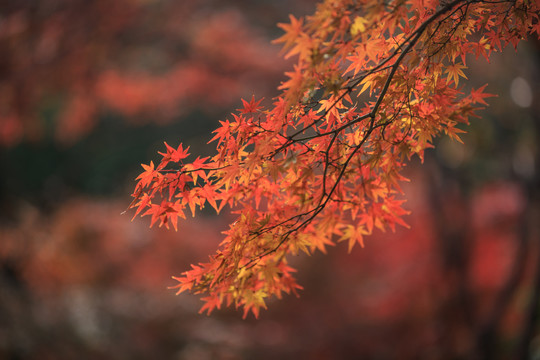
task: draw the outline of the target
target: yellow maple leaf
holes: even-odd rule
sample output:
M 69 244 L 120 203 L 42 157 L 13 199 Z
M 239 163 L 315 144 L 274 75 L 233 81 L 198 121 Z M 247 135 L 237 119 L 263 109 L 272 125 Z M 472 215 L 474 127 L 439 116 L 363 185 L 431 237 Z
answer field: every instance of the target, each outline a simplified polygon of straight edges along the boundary
M 366 29 L 366 25 L 369 21 L 360 16 L 357 16 L 351 26 L 350 31 L 351 35 L 355 36 L 359 33 L 363 33 Z
M 468 78 L 466 76 L 462 69 L 466 69 L 467 67 L 458 63 L 457 63 L 447 67 L 446 72 L 448 74 L 447 79 L 447 83 L 449 83 L 451 79 L 452 80 L 453 80 L 456 86 L 458 85 L 460 76 L 466 79 Z

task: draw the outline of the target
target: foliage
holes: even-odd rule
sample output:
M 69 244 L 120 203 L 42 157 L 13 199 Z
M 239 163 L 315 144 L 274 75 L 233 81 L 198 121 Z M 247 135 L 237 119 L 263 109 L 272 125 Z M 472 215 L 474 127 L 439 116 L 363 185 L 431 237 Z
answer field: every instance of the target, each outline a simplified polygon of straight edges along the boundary
M 120 0 L 113 3 L 106 0 L 87 1 L 81 0 L 45 0 L 37 2 L 14 1 L 2 3 L 2 20 L 0 26 L 0 49 L 4 55 L 0 63 L 0 147 L 10 147 L 25 141 L 36 142 L 49 137 L 62 143 L 72 144 L 93 130 L 103 114 L 117 113 L 133 124 L 151 120 L 159 124 L 169 123 L 180 115 L 201 107 L 199 101 L 204 95 L 206 108 L 230 106 L 241 96 L 252 91 L 270 91 L 267 81 L 282 73 L 283 63 L 276 63 L 274 51 L 260 33 L 260 26 L 254 26 L 228 1 L 223 1 L 208 14 L 209 1 L 157 1 Z
M 406 223 L 401 219 L 406 213 L 399 198 L 402 166 L 415 154 L 421 158 L 436 136 L 443 133 L 460 142 L 460 124 L 466 124 L 486 102 L 485 86 L 467 91 L 459 80 L 465 76 L 467 54 L 489 58 L 490 54 L 533 34 L 540 35 L 539 4 L 534 1 L 484 1 L 456 0 L 449 2 L 411 0 L 386 2 L 374 1 L 326 0 L 319 5 L 314 15 L 301 19 L 290 16 L 290 24 L 279 24 L 286 33 L 275 42 L 283 44 L 287 57 L 297 57 L 296 65 L 279 88 L 282 92 L 267 109 L 261 100 L 243 101 L 243 106 L 215 131 L 216 155 L 187 162 L 188 150 L 181 145 L 175 149 L 167 144 L 161 162 L 145 165 L 134 192 L 136 213 L 151 216 L 151 224 L 178 227 L 178 218 L 209 205 L 219 212 L 227 205 L 237 215 L 215 255 L 178 277 L 178 293 L 186 290 L 205 294 L 203 309 L 209 312 L 225 303 L 244 308 L 244 317 L 250 311 L 257 316 L 267 297 L 300 290 L 286 256 L 303 252 L 309 254 L 340 241 L 347 241 L 349 252 L 357 243 L 364 247 L 364 237 L 377 229 L 384 231 Z

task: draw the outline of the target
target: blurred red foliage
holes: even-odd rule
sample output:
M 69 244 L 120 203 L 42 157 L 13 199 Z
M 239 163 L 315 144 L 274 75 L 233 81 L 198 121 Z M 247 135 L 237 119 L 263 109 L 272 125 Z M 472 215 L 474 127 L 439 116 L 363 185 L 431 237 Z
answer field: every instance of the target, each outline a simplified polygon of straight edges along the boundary
M 277 47 L 271 46 L 268 38 L 241 13 L 226 3 L 209 11 L 212 1 L 147 1 L 125 0 L 117 1 L 48 0 L 33 3 L 15 2 L 5 4 L 0 29 L 0 50 L 3 55 L 0 64 L 0 145 L 12 146 L 23 139 L 36 141 L 52 130 L 56 139 L 70 144 L 93 129 L 100 113 L 111 110 L 121 113 L 128 120 L 166 122 L 196 108 L 208 109 L 216 106 L 232 106 L 241 97 L 247 97 L 254 93 L 267 93 L 276 86 L 275 79 L 283 73 L 284 61 L 277 56 Z

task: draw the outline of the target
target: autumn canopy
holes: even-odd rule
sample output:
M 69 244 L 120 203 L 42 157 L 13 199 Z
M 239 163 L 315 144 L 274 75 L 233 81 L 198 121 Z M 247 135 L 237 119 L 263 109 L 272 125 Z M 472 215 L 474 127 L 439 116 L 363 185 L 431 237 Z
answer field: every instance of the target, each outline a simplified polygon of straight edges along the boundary
M 286 256 L 303 252 L 308 254 L 339 242 L 345 242 L 350 250 L 356 245 L 364 246 L 365 237 L 377 229 L 385 231 L 399 225 L 405 226 L 403 202 L 400 198 L 403 166 L 414 155 L 421 158 L 436 136 L 446 135 L 459 142 L 460 126 L 486 104 L 485 86 L 472 90 L 465 83 L 468 56 L 489 58 L 491 53 L 502 51 L 508 44 L 515 48 L 520 40 L 540 34 L 540 2 L 536 1 L 406 0 L 390 1 L 368 0 L 327 0 L 318 5 L 314 15 L 298 19 L 290 15 L 290 23 L 278 25 L 286 32 L 274 42 L 283 45 L 285 57 L 297 60 L 279 88 L 281 94 L 270 101 L 256 96 L 248 100 L 216 129 L 211 140 L 218 151 L 213 157 L 189 159 L 189 148 L 166 145 L 160 163 L 145 165 L 133 194 L 135 213 L 151 216 L 151 225 L 179 228 L 178 218 L 184 218 L 209 205 L 219 212 L 227 207 L 236 215 L 217 251 L 208 262 L 199 264 L 177 277 L 177 290 L 204 294 L 202 310 L 210 312 L 224 304 L 243 307 L 245 316 L 250 310 L 256 317 L 268 298 L 300 290 Z

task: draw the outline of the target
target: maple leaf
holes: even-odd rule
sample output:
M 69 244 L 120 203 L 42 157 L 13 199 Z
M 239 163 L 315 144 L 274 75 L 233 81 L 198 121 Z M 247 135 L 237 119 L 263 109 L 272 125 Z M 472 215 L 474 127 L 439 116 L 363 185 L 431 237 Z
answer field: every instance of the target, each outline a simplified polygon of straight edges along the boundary
M 460 76 L 466 79 L 468 78 L 466 76 L 462 69 L 466 69 L 467 67 L 458 63 L 456 63 L 447 67 L 446 71 L 447 75 L 448 73 L 447 82 L 453 81 L 456 86 L 458 85 Z
M 219 123 L 220 121 L 221 126 L 213 132 L 217 134 L 207 143 L 210 143 L 217 140 L 218 142 L 218 146 L 227 139 L 229 138 L 230 134 L 230 124 L 229 120 L 221 121 L 220 119 Z
M 490 31 L 486 33 L 487 38 L 488 36 L 489 43 L 494 50 L 497 50 L 502 51 L 503 47 L 501 41 L 500 34 L 495 32 L 494 30 L 490 30 Z
M 255 318 L 258 318 L 261 307 L 266 309 L 266 305 L 264 299 L 268 295 L 262 290 L 255 291 L 248 291 L 244 298 L 244 311 L 243 318 L 245 319 L 250 310 L 254 314 Z
M 204 181 L 208 180 L 207 174 L 205 170 L 204 169 L 208 168 L 208 164 L 206 164 L 206 162 L 209 158 L 210 157 L 205 157 L 203 158 L 197 157 L 192 163 L 184 165 L 184 171 L 191 174 L 193 184 L 197 184 L 197 182 L 199 175 Z
M 169 160 L 174 162 L 178 162 L 184 159 L 189 156 L 188 149 L 189 151 L 189 146 L 185 149 L 183 149 L 182 144 L 179 144 L 178 148 L 176 149 L 173 148 L 165 142 L 164 142 L 166 146 L 167 150 L 167 153 L 158 153 L 164 156 L 164 157 L 165 162 Z
M 218 195 L 215 190 L 214 186 L 213 186 L 209 184 L 205 184 L 203 187 L 199 188 L 199 193 L 205 200 L 209 202 L 212 207 L 219 213 L 219 209 L 216 202 L 217 195 Z
M 345 73 L 351 72 L 352 71 L 353 72 L 353 76 L 356 76 L 360 71 L 364 70 L 367 66 L 366 55 L 364 51 L 364 47 L 362 45 L 355 48 L 354 54 L 347 57 L 347 60 L 351 62 L 351 63 L 347 69 L 346 69 Z
M 237 110 L 244 114 L 250 113 L 254 113 L 263 108 L 259 105 L 264 98 L 261 99 L 257 101 L 256 102 L 253 94 L 252 98 L 249 103 L 243 99 L 241 99 L 241 100 L 243 104 L 243 108 Z
M 159 176 L 159 172 L 154 168 L 153 160 L 152 162 L 151 160 L 150 165 L 141 164 L 145 171 L 136 178 L 136 179 L 140 179 L 140 186 L 145 187 L 149 186 L 155 178 Z
M 221 300 L 218 295 L 214 295 L 210 296 L 204 297 L 200 300 L 204 301 L 204 304 L 199 311 L 199 313 L 204 313 L 202 312 L 207 311 L 207 315 L 210 315 L 215 308 L 219 309 L 221 306 L 222 301 Z
M 354 21 L 350 29 L 351 35 L 355 36 L 360 33 L 363 33 L 366 29 L 366 25 L 369 21 L 363 17 L 359 16 L 357 16 Z
M 483 92 L 487 85 L 488 84 L 486 84 L 475 90 L 474 87 L 471 91 L 469 96 L 473 104 L 474 103 L 480 103 L 486 105 L 488 105 L 486 101 L 484 99 L 489 97 L 493 97 L 496 96 L 496 95 Z
M 193 287 L 194 282 L 192 281 L 188 281 L 184 278 L 173 276 L 171 277 L 179 283 L 173 286 L 169 286 L 168 289 L 177 289 L 176 295 L 178 295 L 183 292 L 191 290 Z
M 487 50 L 491 49 L 490 45 L 488 42 L 488 38 L 483 37 L 475 44 L 474 48 L 476 55 L 477 60 L 480 55 L 482 55 L 488 62 L 489 64 L 489 56 Z
M 132 219 L 132 221 L 134 220 L 137 215 L 141 212 L 141 210 L 145 209 L 151 201 L 151 197 L 146 193 L 143 193 L 142 196 L 141 196 L 134 200 L 140 199 L 139 200 L 139 202 L 134 206 L 137 206 L 137 209 Z
M 282 28 L 286 33 L 277 39 L 273 40 L 273 43 L 284 43 L 283 49 L 287 49 L 295 44 L 296 40 L 303 31 L 303 19 L 297 19 L 291 14 L 289 16 L 290 24 L 282 23 L 278 23 L 277 26 Z
M 348 250 L 350 254 L 355 244 L 358 243 L 362 248 L 364 247 L 363 236 L 370 234 L 363 226 L 347 225 L 345 228 L 343 236 L 338 240 L 341 241 L 348 240 Z

